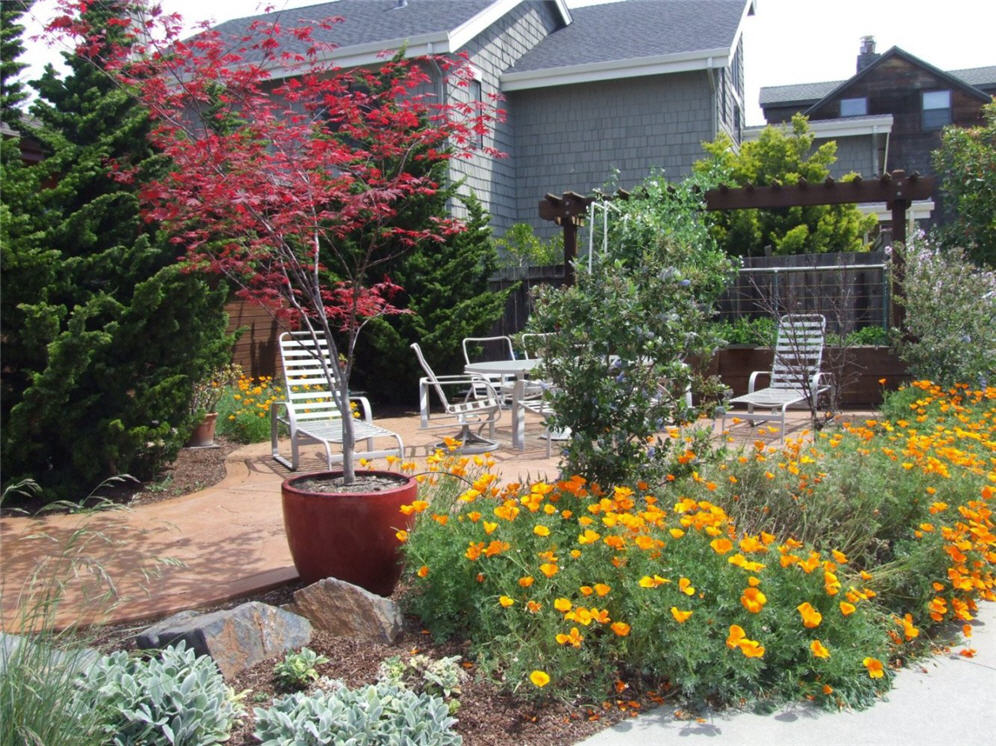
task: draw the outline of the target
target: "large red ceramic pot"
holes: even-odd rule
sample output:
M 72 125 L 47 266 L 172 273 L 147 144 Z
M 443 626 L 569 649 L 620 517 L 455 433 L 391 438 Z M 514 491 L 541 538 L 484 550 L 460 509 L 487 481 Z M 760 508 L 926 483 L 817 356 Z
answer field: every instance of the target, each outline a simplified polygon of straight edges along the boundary
M 309 584 L 331 576 L 384 596 L 391 594 L 401 574 L 400 544 L 396 531 L 410 528 L 412 515 L 405 516 L 399 508 L 416 500 L 417 482 L 414 478 L 392 472 L 358 471 L 356 484 L 341 492 L 341 472 L 320 472 L 293 477 L 282 483 L 282 501 L 285 530 L 295 566 L 301 579 Z

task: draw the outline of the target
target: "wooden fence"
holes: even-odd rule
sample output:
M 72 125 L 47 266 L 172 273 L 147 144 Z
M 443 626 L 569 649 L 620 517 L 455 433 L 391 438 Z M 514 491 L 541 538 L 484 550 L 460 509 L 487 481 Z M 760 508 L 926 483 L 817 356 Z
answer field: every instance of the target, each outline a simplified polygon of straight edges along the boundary
M 888 325 L 887 311 L 889 300 L 888 277 L 882 252 L 866 253 L 818 254 L 746 258 L 737 279 L 720 299 L 718 317 L 724 319 L 764 316 L 789 312 L 821 312 L 828 320 L 828 331 L 843 334 L 868 326 Z M 235 348 L 234 360 L 253 376 L 274 375 L 279 371 L 277 339 L 281 330 L 267 312 L 255 305 L 234 301 L 226 307 L 230 317 L 230 330 L 246 328 Z M 489 282 L 491 290 L 503 290 L 514 286 L 507 299 L 504 315 L 492 328 L 491 334 L 515 334 L 523 329 L 529 316 L 532 290 L 539 284 L 561 285 L 563 280 L 563 265 L 500 270 Z

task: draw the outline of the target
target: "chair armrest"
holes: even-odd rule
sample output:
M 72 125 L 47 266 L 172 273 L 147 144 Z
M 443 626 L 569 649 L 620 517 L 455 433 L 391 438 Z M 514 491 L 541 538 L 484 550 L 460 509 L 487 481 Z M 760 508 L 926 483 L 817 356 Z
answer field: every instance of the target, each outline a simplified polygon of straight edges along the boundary
M 365 422 L 373 424 L 371 406 L 368 400 L 365 396 L 355 395 L 350 396 L 350 401 L 359 403 L 363 413 L 362 417 Z
M 768 376 L 770 380 L 770 371 L 755 371 L 750 374 L 748 385 L 748 393 L 754 393 L 756 388 L 757 379 L 761 376 Z

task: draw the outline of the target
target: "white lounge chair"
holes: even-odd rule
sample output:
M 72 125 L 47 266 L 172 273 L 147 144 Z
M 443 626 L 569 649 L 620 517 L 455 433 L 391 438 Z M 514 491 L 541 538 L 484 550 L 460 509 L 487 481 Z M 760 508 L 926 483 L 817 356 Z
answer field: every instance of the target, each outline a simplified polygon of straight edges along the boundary
M 309 332 L 288 332 L 280 335 L 279 344 L 285 382 L 286 400 L 271 402 L 271 450 L 274 459 L 293 471 L 297 470 L 299 463 L 299 450 L 301 442 L 315 442 L 324 445 L 329 470 L 334 464 L 342 463 L 342 422 L 336 394 L 331 391 L 321 363 L 322 356 L 329 362 L 329 346 L 323 336 L 319 336 L 317 345 Z M 357 447 L 364 440 L 367 449 L 357 452 L 360 456 L 371 459 L 391 455 L 404 456 L 404 445 L 400 435 L 373 423 L 369 401 L 364 396 L 351 396 L 349 401 L 357 403 L 362 416 L 353 420 L 353 428 Z M 278 448 L 279 424 L 285 424 L 290 430 L 291 450 L 290 460 L 280 455 Z M 389 439 L 395 440 L 395 446 L 374 450 L 375 439 Z M 340 445 L 339 453 L 333 453 L 332 444 Z
M 788 314 L 779 319 L 777 340 L 771 371 L 755 371 L 751 373 L 748 384 L 748 393 L 731 399 L 724 411 L 722 425 L 724 431 L 727 416 L 740 418 L 754 426 L 760 423 L 777 419 L 780 424 L 781 439 L 784 440 L 786 410 L 791 406 L 806 402 L 814 412 L 819 404 L 819 397 L 831 389 L 829 374 L 820 371 L 825 337 L 825 318 L 818 314 Z M 757 388 L 758 380 L 761 376 L 768 376 L 770 380 L 766 388 Z M 745 405 L 747 412 L 731 412 L 729 407 Z M 762 413 L 755 412 L 755 408 L 766 410 Z
M 481 453 L 497 449 L 499 444 L 494 440 L 494 424 L 501 414 L 502 398 L 491 383 L 484 377 L 476 374 L 450 375 L 437 376 L 427 362 L 418 343 L 411 343 L 411 347 L 426 375 L 419 379 L 420 424 L 422 428 L 440 427 L 431 423 L 429 390 L 434 388 L 443 406 L 443 416 L 448 422 L 441 426 L 451 425 L 454 418 L 459 425 L 461 431 L 453 438 L 461 443 L 459 450 L 464 453 Z M 457 392 L 458 399 L 452 401 L 447 395 L 447 389 Z M 481 437 L 480 432 L 486 425 L 489 429 L 488 439 Z M 471 425 L 477 425 L 477 433 L 471 432 Z M 475 390 L 484 391 L 484 395 L 475 395 Z

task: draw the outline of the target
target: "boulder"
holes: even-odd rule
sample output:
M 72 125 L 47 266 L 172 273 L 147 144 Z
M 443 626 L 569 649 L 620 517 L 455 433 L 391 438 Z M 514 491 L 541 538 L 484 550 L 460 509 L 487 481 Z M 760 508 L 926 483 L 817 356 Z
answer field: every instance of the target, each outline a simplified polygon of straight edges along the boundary
M 335 578 L 326 578 L 294 592 L 294 601 L 288 605 L 288 609 L 307 618 L 315 628 L 339 636 L 359 638 L 382 643 L 392 643 L 400 636 L 402 629 L 402 616 L 398 606 L 389 599 L 372 593 L 363 588 Z
M 234 608 L 201 614 L 190 611 L 184 611 L 163 620 L 148 628 L 137 636 L 136 641 L 140 648 L 161 648 L 183 640 L 200 655 L 208 655 L 214 660 L 225 677 L 229 677 L 264 660 L 307 645 L 311 641 L 312 627 L 308 620 L 297 614 L 259 602 L 249 602 Z

